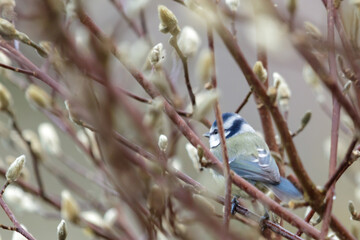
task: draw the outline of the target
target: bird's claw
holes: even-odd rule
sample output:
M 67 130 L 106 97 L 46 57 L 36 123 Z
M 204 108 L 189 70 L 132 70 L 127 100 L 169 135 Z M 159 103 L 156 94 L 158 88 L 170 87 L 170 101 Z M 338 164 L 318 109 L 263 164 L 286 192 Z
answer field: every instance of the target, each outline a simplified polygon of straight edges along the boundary
M 238 202 L 236 197 L 235 196 L 232 200 L 231 209 L 231 213 L 233 216 L 236 212 L 236 207 L 237 207 L 239 202 Z
M 262 232 L 266 229 L 266 226 L 265 221 L 269 220 L 270 217 L 268 211 L 266 210 L 264 215 L 260 218 L 260 220 L 259 224 Z

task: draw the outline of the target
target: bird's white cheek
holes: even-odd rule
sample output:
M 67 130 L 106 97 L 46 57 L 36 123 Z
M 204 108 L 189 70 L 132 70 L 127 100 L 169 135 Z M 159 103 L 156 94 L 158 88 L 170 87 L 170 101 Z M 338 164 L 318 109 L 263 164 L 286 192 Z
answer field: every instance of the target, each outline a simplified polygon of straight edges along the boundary
M 218 136 L 210 136 L 210 141 L 209 139 L 210 147 L 211 148 L 213 148 L 219 145 L 220 144 L 220 140 Z

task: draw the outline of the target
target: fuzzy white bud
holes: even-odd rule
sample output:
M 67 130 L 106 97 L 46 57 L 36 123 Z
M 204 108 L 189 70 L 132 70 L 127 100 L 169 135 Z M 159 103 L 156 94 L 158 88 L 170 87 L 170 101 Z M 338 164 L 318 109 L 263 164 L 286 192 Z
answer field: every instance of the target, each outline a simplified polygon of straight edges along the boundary
M 162 5 L 159 5 L 158 8 L 158 12 L 160 21 L 159 30 L 163 33 L 169 33 L 172 35 L 177 35 L 180 31 L 180 29 L 178 25 L 178 21 L 176 17 L 171 10 L 170 10 L 166 7 Z
M 30 142 L 30 145 L 33 152 L 39 160 L 44 160 L 44 155 L 42 147 L 39 139 L 37 134 L 32 130 L 28 129 L 25 129 L 23 132 L 23 136 L 26 141 Z M 27 149 L 27 146 L 24 148 Z
M 50 109 L 51 108 L 52 100 L 49 94 L 41 88 L 33 84 L 31 84 L 26 90 L 25 94 L 27 101 L 37 107 L 48 109 Z
M 67 236 L 67 228 L 65 220 L 61 220 L 61 221 L 57 227 L 57 234 L 58 240 L 65 240 Z
M 287 111 L 289 108 L 289 100 L 291 96 L 291 92 L 285 80 L 279 73 L 275 72 L 273 74 L 274 84 L 277 88 L 277 100 L 279 104 L 283 111 Z
M 198 58 L 197 64 L 196 65 L 197 73 L 200 79 L 204 85 L 209 82 L 210 79 L 212 74 L 213 74 L 212 55 L 210 51 L 206 49 L 204 50 L 202 50 Z
M 19 211 L 22 211 L 30 213 L 34 213 L 39 211 L 40 207 L 40 206 L 36 200 L 37 199 L 34 199 L 32 195 L 28 193 L 23 191 L 21 188 L 14 186 L 8 186 L 4 194 L 4 199 L 15 208 Z
M 315 40 L 321 40 L 322 38 L 322 34 L 320 30 L 313 24 L 310 22 L 306 22 L 308 21 L 304 22 L 304 25 L 305 31 L 309 36 Z
M 161 63 L 165 58 L 165 54 L 166 54 L 162 43 L 159 43 L 153 47 L 150 52 L 147 59 L 151 66 L 154 67 Z
M 261 61 L 257 61 L 254 65 L 253 70 L 254 72 L 261 81 L 264 82 L 267 80 L 267 75 L 268 77 L 267 71 L 264 67 Z
M 167 148 L 168 144 L 168 139 L 165 135 L 161 135 L 159 136 L 158 145 L 161 151 L 165 152 Z
M 185 26 L 182 30 L 180 34 L 180 36 L 178 40 L 178 45 L 181 51 L 185 57 L 190 57 L 194 56 L 197 52 L 199 48 L 201 42 L 200 38 L 198 34 L 193 28 L 189 26 Z
M 135 16 L 143 9 L 146 9 L 147 4 L 151 1 L 147 0 L 131 0 L 126 2 L 126 8 L 125 10 L 126 12 L 130 17 Z
M 96 137 L 94 132 L 86 128 L 85 127 L 85 131 L 80 130 L 77 132 L 77 136 L 81 143 L 86 147 L 91 149 L 93 153 L 96 158 L 100 158 L 100 150 L 96 140 Z
M 9 167 L 6 173 L 6 177 L 7 181 L 12 182 L 16 181 L 18 177 L 19 177 L 24 166 L 26 161 L 25 155 L 22 155 L 17 158 L 16 159 Z
M 2 10 L 2 17 L 10 20 L 10 21 L 14 19 L 16 14 L 15 15 L 14 9 L 16 5 L 16 4 L 15 0 L 0 0 L 0 7 Z
M 63 218 L 68 220 L 72 222 L 76 222 L 78 220 L 80 211 L 77 203 L 69 191 L 65 190 L 63 190 L 61 194 L 61 214 Z
M 207 90 L 196 94 L 197 105 L 196 105 L 194 110 L 193 117 L 195 119 L 200 120 L 209 112 L 210 112 L 214 105 L 216 101 L 219 97 L 219 93 L 218 90 L 214 89 L 210 89 L 212 90 Z
M 102 227 L 105 225 L 103 218 L 97 212 L 93 211 L 86 211 L 81 213 L 81 217 L 88 222 L 89 222 L 97 226 Z
M 12 101 L 12 98 L 10 93 L 6 87 L 4 85 L 0 84 L 0 111 L 1 111 L 9 109 L 9 107 Z
M 11 65 L 11 61 L 7 55 L 2 51 L 0 51 L 0 63 L 7 65 Z M 3 75 L 8 78 L 11 76 L 12 72 L 11 70 L 3 68 L 0 69 L 0 74 Z
M 225 2 L 227 6 L 228 6 L 231 11 L 236 12 L 238 9 L 240 4 L 240 0 L 226 0 Z
M 317 99 L 319 102 L 323 102 L 325 98 L 324 94 L 324 90 L 322 85 L 321 84 L 321 80 L 312 68 L 311 66 L 307 65 L 306 64 L 303 68 L 303 72 L 302 72 L 304 80 L 315 92 Z
M 107 227 L 110 227 L 114 225 L 116 221 L 118 216 L 118 211 L 114 208 L 110 208 L 112 209 L 107 210 L 104 215 L 104 221 Z
M 39 135 L 41 144 L 44 149 L 51 155 L 59 155 L 61 151 L 60 141 L 56 131 L 52 124 L 46 122 L 39 124 L 38 131 Z
M 198 170 L 201 168 L 199 160 L 199 157 L 197 148 L 195 148 L 192 144 L 188 143 L 185 146 L 187 152 L 189 157 L 191 160 L 195 169 Z

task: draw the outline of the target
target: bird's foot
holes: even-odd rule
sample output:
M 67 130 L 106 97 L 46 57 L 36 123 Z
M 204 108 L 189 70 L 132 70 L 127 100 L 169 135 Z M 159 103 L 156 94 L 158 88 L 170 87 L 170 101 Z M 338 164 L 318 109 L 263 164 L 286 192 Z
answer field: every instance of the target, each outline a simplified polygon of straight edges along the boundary
M 237 197 L 235 197 L 232 199 L 231 208 L 231 213 L 233 216 L 236 212 L 236 207 L 238 206 L 239 202 L 237 201 Z
M 269 211 L 265 210 L 265 214 L 260 218 L 260 220 L 259 224 L 262 232 L 266 229 L 266 226 L 265 221 L 269 220 L 270 217 L 268 212 Z

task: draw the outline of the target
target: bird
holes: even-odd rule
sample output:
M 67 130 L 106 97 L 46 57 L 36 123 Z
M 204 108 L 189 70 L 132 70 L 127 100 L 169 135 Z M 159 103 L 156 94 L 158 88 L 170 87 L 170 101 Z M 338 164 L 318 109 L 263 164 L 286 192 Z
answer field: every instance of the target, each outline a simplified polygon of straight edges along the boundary
M 228 153 L 229 165 L 231 170 L 251 183 L 263 186 L 272 191 L 277 198 L 283 202 L 288 202 L 292 200 L 299 200 L 303 199 L 302 193 L 287 179 L 281 176 L 280 175 L 278 167 L 273 157 L 272 157 L 268 146 L 264 140 L 250 125 L 247 121 L 238 114 L 237 113 L 222 113 L 222 118 L 223 122 L 225 139 Z M 220 142 L 220 136 L 217 121 L 215 120 L 209 131 L 202 136 L 209 138 L 210 151 L 223 163 L 222 150 Z

